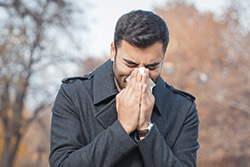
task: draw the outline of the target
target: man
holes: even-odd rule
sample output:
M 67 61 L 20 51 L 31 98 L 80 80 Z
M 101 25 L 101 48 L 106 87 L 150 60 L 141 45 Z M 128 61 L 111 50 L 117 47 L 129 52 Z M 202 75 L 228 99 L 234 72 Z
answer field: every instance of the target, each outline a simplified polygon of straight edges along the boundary
M 53 108 L 53 115 L 51 129 L 51 142 L 50 165 L 54 167 L 110 167 L 114 166 L 123 167 L 140 167 L 144 166 L 149 167 L 191 167 L 196 166 L 196 152 L 199 147 L 197 140 L 198 136 L 198 126 L 199 122 L 196 107 L 193 96 L 181 91 L 175 89 L 171 86 L 164 82 L 160 76 L 165 54 L 169 39 L 168 30 L 164 21 L 157 15 L 148 11 L 136 10 L 123 15 L 118 21 L 116 27 L 114 41 L 111 45 L 111 58 L 93 72 L 82 77 L 76 77 L 64 79 Z M 149 86 L 150 79 L 156 84 L 152 91 Z M 139 68 L 146 68 L 144 72 L 140 72 Z

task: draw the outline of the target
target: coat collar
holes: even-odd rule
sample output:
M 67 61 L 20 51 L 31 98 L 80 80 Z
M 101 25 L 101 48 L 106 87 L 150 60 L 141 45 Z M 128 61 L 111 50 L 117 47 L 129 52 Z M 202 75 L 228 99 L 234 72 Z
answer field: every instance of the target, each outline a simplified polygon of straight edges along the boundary
M 110 59 L 100 66 L 94 71 L 93 86 L 93 95 L 94 105 L 96 105 L 97 113 L 96 111 L 95 115 L 97 119 L 104 128 L 106 128 L 112 124 L 117 118 L 117 115 L 115 101 L 116 101 L 115 97 L 118 93 L 118 91 L 115 85 L 114 78 L 113 68 L 113 64 L 111 60 Z M 108 99 L 113 99 L 106 103 L 108 104 L 100 103 Z
M 102 65 L 97 68 L 94 73 L 93 88 L 94 100 L 94 104 L 97 104 L 102 101 L 112 96 L 115 96 L 118 92 L 114 82 L 113 64 L 111 60 L 110 59 L 107 61 Z
M 167 97 L 167 93 L 166 84 L 164 80 L 160 77 L 156 84 L 156 85 L 153 89 L 153 94 L 155 98 L 155 104 L 158 110 L 160 115 L 161 115 L 164 110 L 165 105 Z

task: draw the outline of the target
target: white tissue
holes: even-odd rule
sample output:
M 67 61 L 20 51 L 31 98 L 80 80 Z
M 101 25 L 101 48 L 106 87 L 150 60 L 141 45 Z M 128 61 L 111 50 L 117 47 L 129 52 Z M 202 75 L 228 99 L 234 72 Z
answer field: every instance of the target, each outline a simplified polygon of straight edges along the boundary
M 149 86 L 152 93 L 153 86 L 154 87 L 156 85 L 150 77 L 149 80 Z M 140 67 L 139 70 L 139 71 L 143 76 L 145 69 L 145 67 Z M 129 82 L 130 76 L 126 78 L 126 81 Z

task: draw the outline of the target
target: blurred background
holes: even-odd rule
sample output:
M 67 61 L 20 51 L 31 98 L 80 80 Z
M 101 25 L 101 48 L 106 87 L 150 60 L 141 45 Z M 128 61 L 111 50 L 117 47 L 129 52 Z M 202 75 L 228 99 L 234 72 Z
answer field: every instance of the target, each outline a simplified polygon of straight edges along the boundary
M 198 167 L 246 167 L 250 166 L 250 43 L 250 0 L 244 0 L 159 0 L 122 0 L 118 1 L 112 0 L 101 1 L 95 0 L 0 0 L 0 167 L 48 167 L 49 144 L 51 113 L 51 109 L 62 79 L 69 76 L 82 75 L 91 71 L 108 59 L 110 44 L 113 40 L 114 27 L 117 20 L 121 15 L 134 9 L 152 10 L 163 18 L 168 25 L 170 33 L 170 40 L 165 59 L 162 75 L 165 81 L 177 88 L 184 90 L 196 96 L 196 101 L 200 119 L 199 140 L 201 146 L 198 152 Z

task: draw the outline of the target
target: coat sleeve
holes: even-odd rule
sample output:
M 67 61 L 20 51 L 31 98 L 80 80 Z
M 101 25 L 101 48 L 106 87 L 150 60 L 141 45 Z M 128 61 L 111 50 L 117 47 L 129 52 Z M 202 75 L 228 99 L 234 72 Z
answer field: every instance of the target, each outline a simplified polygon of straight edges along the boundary
M 199 121 L 195 103 L 193 102 L 187 115 L 179 135 L 172 149 L 167 145 L 163 137 L 154 123 L 154 125 L 148 135 L 142 140 L 138 142 L 138 146 L 142 154 L 145 167 L 153 167 L 151 166 L 158 167 L 166 166 L 173 167 L 196 167 L 196 153 L 199 147 L 198 138 L 198 129 Z
M 81 124 L 75 109 L 67 84 L 63 84 L 58 94 L 52 110 L 51 139 L 50 138 L 51 144 L 49 161 L 51 167 L 94 167 L 92 166 L 101 167 L 108 167 L 112 166 L 136 147 L 136 144 L 131 138 L 125 131 L 122 127 L 118 120 L 106 129 L 97 135 L 94 140 L 90 143 L 86 144 L 84 141 L 84 137 L 81 130 Z

